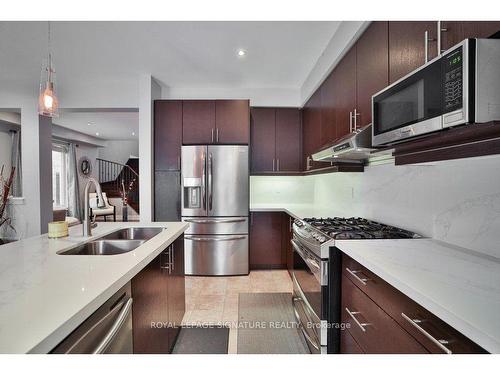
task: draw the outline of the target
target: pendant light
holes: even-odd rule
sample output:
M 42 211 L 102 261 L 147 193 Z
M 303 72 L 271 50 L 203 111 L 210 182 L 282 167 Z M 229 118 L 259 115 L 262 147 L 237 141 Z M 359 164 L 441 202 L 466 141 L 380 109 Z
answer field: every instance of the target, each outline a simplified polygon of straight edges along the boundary
M 55 84 L 55 71 L 52 62 L 51 39 L 51 25 L 49 20 L 48 25 L 48 58 L 46 66 L 42 66 L 40 84 L 38 107 L 38 114 L 49 117 L 58 117 L 59 102 L 56 95 Z

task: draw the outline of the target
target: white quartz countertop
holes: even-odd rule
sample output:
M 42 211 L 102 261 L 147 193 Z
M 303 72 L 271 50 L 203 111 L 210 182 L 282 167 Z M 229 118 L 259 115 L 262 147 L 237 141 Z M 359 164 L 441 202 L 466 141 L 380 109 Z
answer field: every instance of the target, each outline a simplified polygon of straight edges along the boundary
M 488 351 L 494 353 L 500 353 L 500 260 L 430 239 L 419 239 L 403 240 L 336 240 L 335 245 L 346 254 L 379 276 L 406 295 Z
M 315 206 L 311 204 L 297 204 L 275 203 L 250 203 L 250 211 L 261 212 L 269 212 L 280 211 L 288 213 L 291 216 L 295 218 L 301 219 L 309 217 L 318 217 L 339 216 L 330 210 L 332 209 L 327 209 Z
M 80 324 L 186 230 L 189 224 L 177 222 L 154 223 L 99 223 L 91 238 L 83 238 L 81 225 L 70 228 L 70 236 L 62 239 L 48 239 L 47 234 L 0 246 L 0 353 L 46 353 L 50 351 Z M 57 255 L 58 252 L 125 227 L 163 227 L 167 229 L 132 251 L 124 254 L 100 256 L 70 255 Z

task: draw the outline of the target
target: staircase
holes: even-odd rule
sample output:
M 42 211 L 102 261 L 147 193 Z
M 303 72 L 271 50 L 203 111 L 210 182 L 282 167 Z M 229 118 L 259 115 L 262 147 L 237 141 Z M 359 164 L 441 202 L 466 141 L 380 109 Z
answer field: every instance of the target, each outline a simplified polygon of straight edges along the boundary
M 121 198 L 122 186 L 122 180 L 126 190 L 128 190 L 128 205 L 134 209 L 139 214 L 139 159 L 129 159 L 126 164 L 123 164 L 112 161 L 97 158 L 98 174 L 98 178 L 103 192 L 105 192 L 108 198 Z M 127 188 L 131 186 L 130 190 Z

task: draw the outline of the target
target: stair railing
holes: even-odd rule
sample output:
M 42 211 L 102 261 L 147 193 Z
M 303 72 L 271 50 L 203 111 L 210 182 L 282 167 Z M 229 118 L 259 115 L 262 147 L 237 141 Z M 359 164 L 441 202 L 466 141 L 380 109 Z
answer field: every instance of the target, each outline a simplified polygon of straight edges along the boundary
M 99 184 L 110 183 L 117 192 L 122 192 L 122 180 L 126 190 L 129 191 L 128 200 L 134 202 L 139 202 L 139 176 L 137 172 L 127 164 L 123 164 L 112 161 L 97 158 L 98 174 Z

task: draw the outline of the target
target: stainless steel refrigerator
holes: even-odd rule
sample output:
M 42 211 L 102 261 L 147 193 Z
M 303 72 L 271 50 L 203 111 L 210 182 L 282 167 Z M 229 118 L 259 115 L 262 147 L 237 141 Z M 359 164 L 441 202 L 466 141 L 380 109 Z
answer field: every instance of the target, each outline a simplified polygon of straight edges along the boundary
M 182 220 L 191 224 L 185 234 L 185 273 L 189 275 L 241 275 L 249 273 L 248 234 L 249 194 L 249 157 L 248 146 L 212 145 L 182 146 L 182 195 L 181 199 L 182 211 Z

